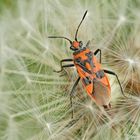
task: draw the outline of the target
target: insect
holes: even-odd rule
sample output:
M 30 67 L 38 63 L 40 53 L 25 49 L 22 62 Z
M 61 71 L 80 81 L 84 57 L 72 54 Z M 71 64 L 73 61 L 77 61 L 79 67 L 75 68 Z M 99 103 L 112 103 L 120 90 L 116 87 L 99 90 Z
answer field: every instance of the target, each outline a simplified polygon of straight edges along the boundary
M 79 29 L 81 25 L 87 14 L 87 11 L 86 11 L 83 16 L 80 23 L 79 24 L 75 34 L 75 39 L 76 40 L 72 41 L 66 37 L 60 36 L 50 36 L 47 38 L 59 38 L 66 39 L 70 44 L 70 48 L 73 52 L 73 59 L 64 59 L 60 61 L 61 69 L 61 70 L 55 72 L 61 72 L 65 69 L 64 68 L 76 67 L 78 75 L 78 79 L 75 82 L 70 93 L 70 98 L 71 106 L 72 108 L 72 98 L 74 94 L 74 90 L 75 90 L 80 80 L 82 81 L 83 86 L 85 89 L 88 95 L 95 101 L 97 105 L 102 106 L 105 108 L 111 108 L 110 100 L 111 96 L 111 89 L 108 77 L 107 78 L 107 74 L 110 74 L 115 76 L 117 80 L 121 90 L 122 94 L 125 96 L 120 82 L 118 77 L 117 74 L 112 71 L 104 69 L 102 69 L 101 64 L 101 50 L 99 49 L 95 50 L 94 52 L 92 51 L 88 48 L 89 42 L 89 40 L 83 48 L 83 43 L 77 39 Z M 96 56 L 99 52 L 100 56 L 99 62 L 96 57 Z M 65 62 L 72 62 L 72 64 L 62 64 Z M 72 112 L 72 119 L 73 117 L 73 110 Z

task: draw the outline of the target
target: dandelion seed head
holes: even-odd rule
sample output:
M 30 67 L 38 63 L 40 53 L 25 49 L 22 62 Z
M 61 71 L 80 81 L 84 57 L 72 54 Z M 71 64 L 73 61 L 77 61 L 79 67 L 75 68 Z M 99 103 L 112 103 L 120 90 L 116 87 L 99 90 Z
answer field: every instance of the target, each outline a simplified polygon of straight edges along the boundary
M 90 98 L 83 95 L 86 92 L 80 92 L 84 89 L 79 81 L 79 87 L 74 91 L 78 96 L 73 99 L 74 119 L 70 120 L 71 114 L 71 110 L 69 106 L 69 92 L 71 84 L 70 83 L 75 80 L 77 76 L 76 67 L 70 68 L 68 75 L 63 75 L 60 79 L 59 74 L 53 73 L 57 63 L 60 69 L 59 63 L 61 59 L 70 58 L 71 54 L 68 48 L 63 47 L 66 40 L 56 39 L 49 42 L 46 36 L 51 35 L 59 36 L 63 35 L 72 39 L 74 33 L 82 17 L 83 9 L 86 5 L 88 12 L 86 17 L 79 30 L 78 39 L 82 38 L 83 42 L 96 39 L 94 43 L 90 43 L 89 47 L 91 50 L 96 49 L 92 45 L 97 44 L 95 47 L 101 46 L 102 52 L 103 63 L 106 62 L 103 66 L 115 72 L 119 78 L 124 90 L 126 90 L 126 85 L 130 80 L 134 84 L 134 79 L 138 79 L 140 70 L 139 65 L 140 55 L 131 38 L 136 38 L 136 45 L 139 50 L 139 15 L 136 11 L 135 1 L 129 1 L 125 0 L 119 1 L 102 1 L 101 3 L 98 1 L 85 1 L 87 2 L 76 1 L 66 2 L 65 0 L 57 1 L 52 1 L 48 0 L 38 1 L 31 0 L 29 1 L 17 1 L 15 10 L 19 15 L 19 19 L 17 20 L 10 8 L 1 16 L 0 25 L 1 25 L 0 32 L 1 37 L 0 54 L 0 65 L 1 69 L 0 76 L 0 97 L 1 102 L 0 117 L 0 124 L 7 124 L 3 130 L 4 125 L 0 125 L 0 139 L 17 140 L 22 136 L 22 139 L 40 139 L 44 140 L 53 138 L 51 139 L 80 139 L 84 140 L 97 139 L 104 140 L 105 138 L 109 140 L 116 139 L 122 140 L 131 138 L 127 135 L 129 131 L 134 130 L 131 134 L 139 136 L 139 132 L 135 131 L 138 127 L 134 126 L 140 119 L 139 107 L 140 103 L 139 97 L 134 97 L 137 99 L 131 99 L 123 98 L 120 93 L 120 89 L 116 79 L 108 75 L 111 86 L 111 92 L 112 98 L 111 100 L 112 108 L 108 110 L 96 106 Z M 9 118 L 3 119 L 1 114 L 9 114 Z M 81 10 L 75 11 L 74 5 Z M 71 13 L 79 13 L 75 17 Z M 132 127 L 130 128 L 130 124 L 129 119 L 132 123 Z M 87 98 L 90 100 L 85 105 Z M 129 25 L 125 26 L 126 21 Z M 125 91 L 125 93 L 129 94 L 129 92 Z M 51 51 L 48 53 L 48 48 Z M 90 15 L 90 22 L 88 19 Z M 72 22 L 76 21 L 74 25 Z M 139 86 L 139 79 L 138 81 L 138 88 Z M 76 103 L 78 99 L 78 106 Z M 121 14 L 118 16 L 119 11 Z M 10 53 L 11 55 L 6 55 Z

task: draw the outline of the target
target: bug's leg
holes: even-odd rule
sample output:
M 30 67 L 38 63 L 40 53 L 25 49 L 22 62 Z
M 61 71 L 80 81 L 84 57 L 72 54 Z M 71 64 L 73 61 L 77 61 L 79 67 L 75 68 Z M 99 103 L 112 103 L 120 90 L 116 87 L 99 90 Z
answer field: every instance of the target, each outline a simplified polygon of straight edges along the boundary
M 61 70 L 57 71 L 56 72 L 55 70 L 53 71 L 58 73 L 63 71 L 65 69 L 63 68 L 73 67 L 75 65 L 73 64 L 69 64 L 61 66 Z
M 75 89 L 79 82 L 80 78 L 79 76 L 78 78 L 74 84 L 70 93 L 70 96 L 73 96 L 73 93 Z
M 74 84 L 70 93 L 70 103 L 72 110 L 72 120 L 73 118 L 74 111 L 73 108 L 73 102 L 72 101 L 73 93 L 75 89 L 79 82 L 80 78 L 79 76 L 78 78 Z
M 102 52 L 101 54 L 101 49 L 97 49 L 94 53 L 95 56 L 99 51 L 100 53 L 100 64 L 101 62 L 101 58 Z
M 104 70 L 105 73 L 110 74 L 116 76 L 118 82 L 123 96 L 128 98 L 124 93 L 124 92 L 119 79 L 116 73 L 113 72 L 108 70 Z
M 74 60 L 72 59 L 64 59 L 60 61 L 60 63 L 61 69 L 58 71 L 54 70 L 54 72 L 58 72 L 58 73 L 64 70 L 62 69 L 66 67 L 71 67 L 75 65 L 73 64 L 71 64 L 63 65 L 63 62 L 70 62 Z

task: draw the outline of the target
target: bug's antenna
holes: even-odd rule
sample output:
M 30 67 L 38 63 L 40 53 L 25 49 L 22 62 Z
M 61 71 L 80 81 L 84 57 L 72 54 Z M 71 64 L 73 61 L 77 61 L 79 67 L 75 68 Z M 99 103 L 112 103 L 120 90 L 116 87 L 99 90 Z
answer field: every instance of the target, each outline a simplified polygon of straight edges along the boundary
M 72 41 L 66 37 L 60 36 L 48 36 L 48 38 L 62 38 L 67 40 L 71 43 L 69 44 L 72 44 Z
M 75 34 L 75 39 L 77 42 L 77 36 L 79 28 L 83 21 L 87 13 L 87 9 L 86 12 L 85 12 L 83 17 L 79 25 L 78 26 L 78 27 Z

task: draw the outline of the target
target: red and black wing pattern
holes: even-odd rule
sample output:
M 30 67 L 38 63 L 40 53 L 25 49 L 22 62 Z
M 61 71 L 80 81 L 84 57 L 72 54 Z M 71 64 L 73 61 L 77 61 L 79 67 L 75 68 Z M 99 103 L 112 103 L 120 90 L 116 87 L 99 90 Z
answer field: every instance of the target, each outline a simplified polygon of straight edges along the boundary
M 93 52 L 92 52 L 88 49 L 87 49 L 82 52 L 74 56 L 74 62 L 77 69 L 77 71 L 82 81 L 83 85 L 87 92 L 89 96 L 93 98 L 96 102 L 97 104 L 102 105 L 108 105 L 110 100 L 110 86 L 108 78 L 104 72 L 101 68 L 101 64 L 97 61 L 95 56 L 94 56 Z

